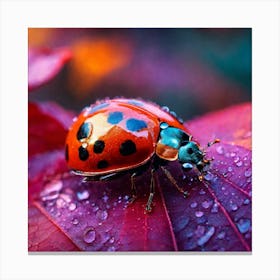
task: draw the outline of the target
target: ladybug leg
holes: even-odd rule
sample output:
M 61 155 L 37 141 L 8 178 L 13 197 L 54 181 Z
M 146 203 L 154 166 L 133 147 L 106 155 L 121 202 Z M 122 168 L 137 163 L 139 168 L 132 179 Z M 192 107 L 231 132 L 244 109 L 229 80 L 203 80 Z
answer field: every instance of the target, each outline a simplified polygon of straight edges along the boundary
M 138 173 L 133 173 L 130 178 L 131 182 L 131 197 L 128 202 L 131 204 L 132 203 L 136 200 L 137 196 L 135 184 L 134 179 L 137 174 Z
M 152 210 L 152 203 L 155 191 L 155 176 L 154 174 L 155 170 L 153 169 L 151 169 L 151 175 L 150 192 L 149 197 L 145 208 L 145 212 L 146 212 L 150 213 Z
M 174 177 L 172 175 L 165 167 L 161 166 L 161 168 L 163 171 L 165 175 L 169 180 L 176 188 L 180 193 L 182 193 L 185 198 L 188 197 L 189 193 L 189 192 L 180 187 L 179 186 L 176 181 Z

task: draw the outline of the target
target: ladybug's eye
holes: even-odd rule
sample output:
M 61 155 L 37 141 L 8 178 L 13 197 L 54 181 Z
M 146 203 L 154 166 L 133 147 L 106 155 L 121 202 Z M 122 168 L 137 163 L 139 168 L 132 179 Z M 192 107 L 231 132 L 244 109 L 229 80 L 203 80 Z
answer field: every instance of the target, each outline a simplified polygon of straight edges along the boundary
M 192 148 L 188 148 L 187 151 L 188 154 L 193 154 L 193 152 L 194 152 Z
M 80 140 L 86 138 L 87 138 L 91 135 L 92 129 L 92 124 L 90 122 L 86 122 L 82 124 L 79 129 L 77 133 L 77 139 Z

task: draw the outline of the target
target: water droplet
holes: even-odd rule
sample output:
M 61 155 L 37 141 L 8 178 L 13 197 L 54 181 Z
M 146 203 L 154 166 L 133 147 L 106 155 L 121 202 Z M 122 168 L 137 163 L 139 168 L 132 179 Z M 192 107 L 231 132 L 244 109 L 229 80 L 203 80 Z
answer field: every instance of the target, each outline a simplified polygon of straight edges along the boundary
M 107 195 L 104 195 L 102 198 L 105 203 L 107 203 L 107 202 L 109 198 Z
M 223 239 L 225 237 L 226 233 L 223 231 L 221 232 L 217 235 L 218 240 L 219 239 Z
M 208 209 L 212 203 L 212 201 L 208 201 L 206 200 L 204 201 L 203 201 L 201 205 L 202 205 L 203 208 Z
M 198 218 L 203 216 L 205 214 L 201 211 L 196 211 L 195 214 L 196 218 L 197 216 Z
M 243 203 L 244 205 L 248 205 L 250 202 L 250 200 L 248 198 L 244 200 Z
M 95 212 L 99 210 L 99 207 L 98 206 L 94 206 L 92 209 L 94 213 Z
M 184 217 L 183 219 L 180 217 L 176 219 L 174 229 L 175 232 L 178 232 L 184 229 L 188 224 L 190 219 L 188 217 Z
M 63 194 L 65 193 L 61 194 L 60 193 L 60 198 L 62 198 L 66 203 L 70 203 L 71 201 L 71 196 L 67 194 Z
M 87 243 L 89 244 L 93 242 L 94 241 L 96 237 L 96 233 L 93 227 L 88 227 L 90 228 L 86 228 L 83 235 L 83 240 Z
M 116 248 L 114 246 L 110 246 L 112 247 L 109 247 L 107 251 L 111 251 L 112 252 L 116 251 Z
M 233 170 L 233 169 L 230 165 L 228 168 L 228 172 L 232 172 Z
M 74 203 L 70 203 L 69 207 L 67 208 L 71 211 L 74 211 L 76 209 L 77 205 Z
M 56 204 L 57 208 L 61 208 L 65 207 L 66 203 L 64 199 L 60 198 L 59 197 L 56 201 Z
M 246 170 L 244 174 L 246 178 L 247 177 L 250 177 L 252 174 L 251 170 L 249 169 L 247 170 Z
M 74 225 L 77 225 L 79 222 L 77 218 L 74 218 L 72 221 L 73 226 Z
M 200 246 L 202 246 L 209 241 L 209 240 L 213 235 L 215 233 L 215 229 L 212 225 L 212 227 L 210 227 L 208 231 L 200 238 L 199 239 L 197 243 Z
M 195 231 L 195 235 L 198 237 L 204 236 L 203 235 L 205 232 L 205 227 L 201 225 L 198 225 Z
M 220 146 L 216 147 L 216 150 L 218 154 L 223 154 L 224 152 L 224 147 L 223 146 Z
M 77 192 L 77 197 L 79 201 L 84 200 L 89 198 L 89 192 L 86 190 L 85 190 L 81 192 Z
M 236 153 L 235 152 L 231 152 L 230 155 L 231 157 L 235 157 L 236 155 Z
M 234 163 L 237 163 L 238 162 L 240 158 L 238 156 L 234 158 Z
M 196 203 L 198 202 L 194 202 L 190 204 L 190 207 L 193 208 L 197 207 L 198 204 Z
M 102 221 L 106 220 L 108 216 L 108 212 L 105 210 L 98 210 L 96 214 L 97 218 Z
M 238 161 L 237 163 L 236 161 L 236 166 L 240 167 L 244 164 L 243 163 L 242 161 Z
M 218 204 L 216 203 L 215 202 L 211 210 L 211 213 L 217 213 L 218 211 Z
M 109 240 L 109 243 L 113 244 L 115 240 L 114 236 L 113 238 L 112 236 Z
M 236 211 L 238 208 L 239 207 L 235 204 L 231 204 L 230 207 L 232 211 Z
M 207 173 L 204 177 L 205 180 L 210 181 L 213 179 L 214 175 L 211 173 Z
M 48 194 L 49 195 L 42 196 L 42 193 L 41 195 L 42 201 L 48 201 L 53 200 L 58 198 L 59 194 L 59 192 L 55 191 Z
M 43 201 L 52 200 L 56 199 L 59 195 L 59 193 L 61 190 L 63 186 L 63 184 L 61 180 L 55 180 L 50 183 L 47 184 L 44 189 L 40 194 L 41 197 Z
M 199 192 L 200 195 L 204 195 L 206 193 L 202 188 Z
M 249 229 L 251 225 L 251 221 L 248 219 L 241 219 L 237 222 L 237 226 L 240 232 L 242 233 L 246 233 Z

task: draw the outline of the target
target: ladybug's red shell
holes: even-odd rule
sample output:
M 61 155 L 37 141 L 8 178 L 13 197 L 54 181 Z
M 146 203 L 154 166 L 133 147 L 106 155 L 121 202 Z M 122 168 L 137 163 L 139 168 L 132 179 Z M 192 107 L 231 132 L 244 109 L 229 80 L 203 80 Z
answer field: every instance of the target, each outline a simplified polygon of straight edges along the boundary
M 91 176 L 92 175 L 101 175 L 135 168 L 144 164 L 154 155 L 160 131 L 160 123 L 165 122 L 171 126 L 177 127 L 187 132 L 185 127 L 172 115 L 164 111 L 158 106 L 152 103 L 131 99 L 113 99 L 96 103 L 84 109 L 70 129 L 66 141 L 66 158 L 69 168 L 80 174 Z

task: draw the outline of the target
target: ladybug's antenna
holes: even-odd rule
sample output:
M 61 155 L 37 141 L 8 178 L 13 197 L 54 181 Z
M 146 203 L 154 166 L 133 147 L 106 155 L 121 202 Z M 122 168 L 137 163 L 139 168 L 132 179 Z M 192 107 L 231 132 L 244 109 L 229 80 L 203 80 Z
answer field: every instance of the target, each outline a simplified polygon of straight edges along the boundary
M 214 141 L 208 142 L 207 147 L 209 147 L 213 145 L 213 144 L 220 143 L 220 139 L 216 138 L 217 139 L 212 140 Z

